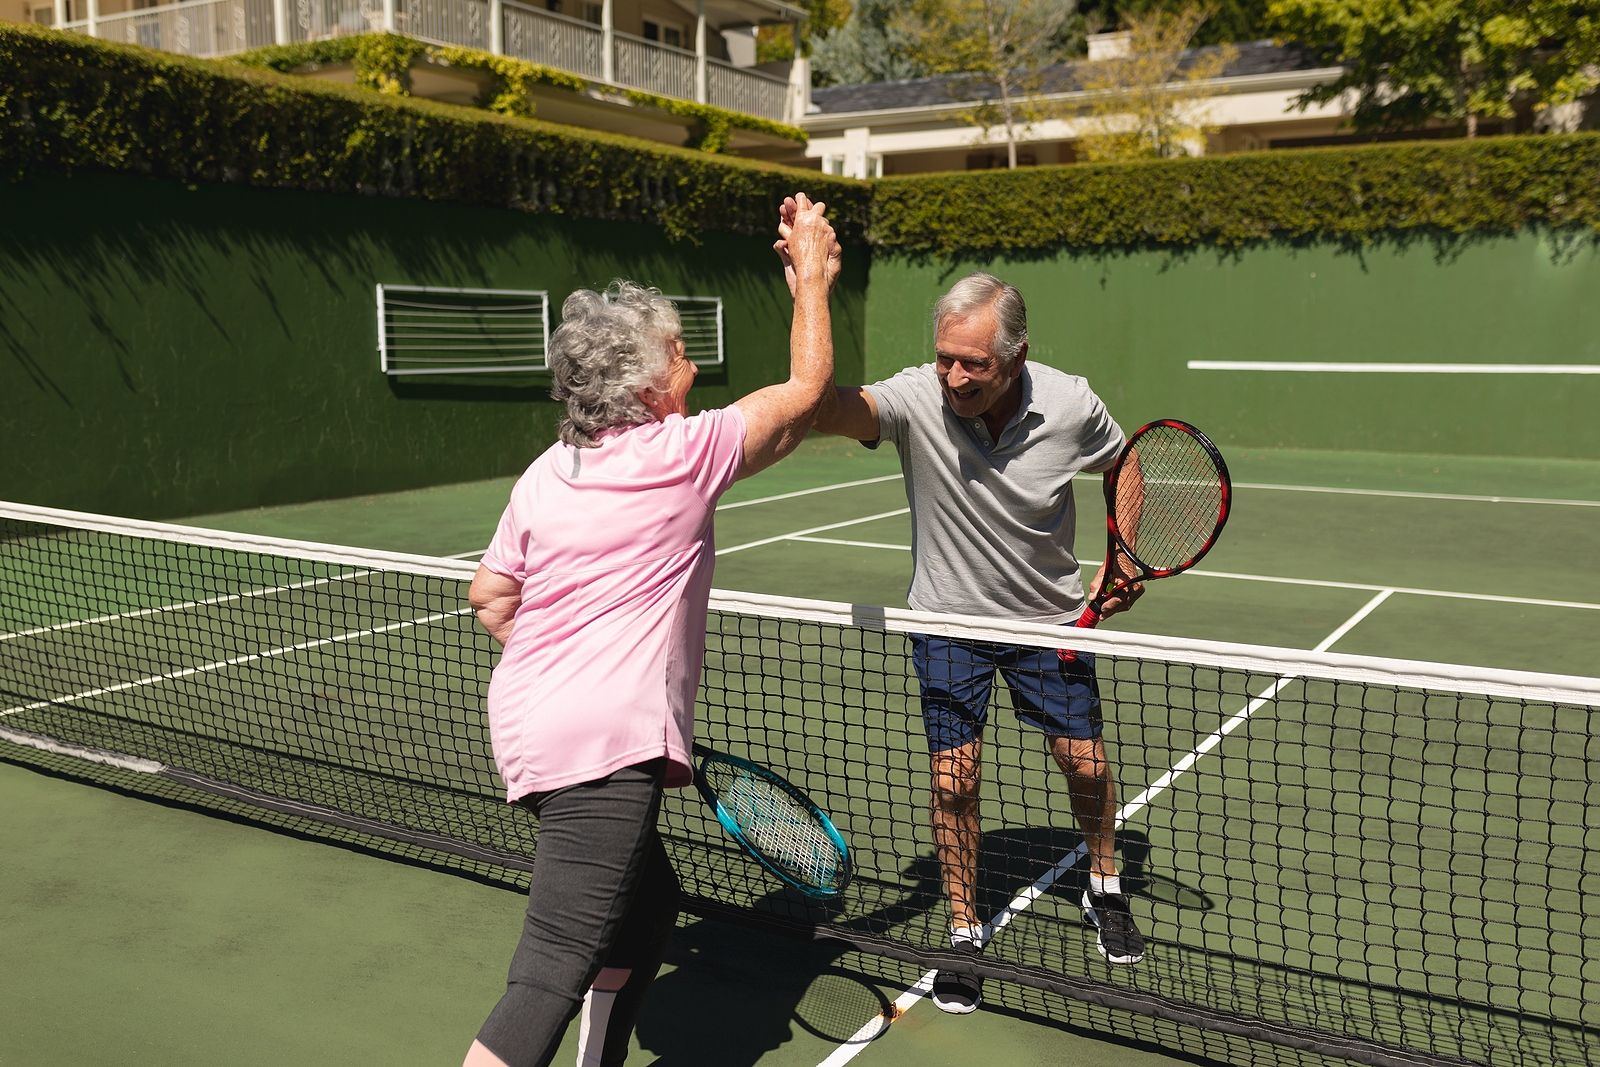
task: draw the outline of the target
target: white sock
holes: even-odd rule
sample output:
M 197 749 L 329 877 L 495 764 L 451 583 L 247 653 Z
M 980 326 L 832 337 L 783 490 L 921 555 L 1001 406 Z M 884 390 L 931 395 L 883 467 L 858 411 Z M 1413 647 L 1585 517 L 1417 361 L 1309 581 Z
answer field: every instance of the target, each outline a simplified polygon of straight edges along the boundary
M 598 1067 L 601 1063 L 610 1016 L 617 996 L 617 991 L 599 991 L 592 988 L 586 993 L 580 1013 L 580 1029 L 576 1067 Z
M 983 948 L 992 933 L 986 923 L 974 926 L 952 927 L 950 937 L 952 945 L 971 942 L 979 948 Z
M 1107 877 L 1090 873 L 1089 884 L 1091 891 L 1097 894 L 1107 894 L 1122 895 L 1119 875 L 1114 875 Z

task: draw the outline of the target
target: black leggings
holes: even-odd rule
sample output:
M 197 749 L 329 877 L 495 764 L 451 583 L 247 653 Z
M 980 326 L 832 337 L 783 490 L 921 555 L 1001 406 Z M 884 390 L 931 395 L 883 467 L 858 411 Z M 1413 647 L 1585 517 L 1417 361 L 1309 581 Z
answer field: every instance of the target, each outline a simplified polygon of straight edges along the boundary
M 666 762 L 660 759 L 622 769 L 606 778 L 532 795 L 519 800 L 538 815 L 540 823 L 524 930 L 509 969 L 507 989 L 478 1034 L 478 1040 L 511 1067 L 548 1065 L 601 967 L 631 968 L 633 974 L 618 994 L 603 1033 L 590 1034 L 590 1040 L 603 1042 L 602 1064 L 622 1064 L 640 1004 L 659 967 L 678 913 L 679 887 L 656 828 Z

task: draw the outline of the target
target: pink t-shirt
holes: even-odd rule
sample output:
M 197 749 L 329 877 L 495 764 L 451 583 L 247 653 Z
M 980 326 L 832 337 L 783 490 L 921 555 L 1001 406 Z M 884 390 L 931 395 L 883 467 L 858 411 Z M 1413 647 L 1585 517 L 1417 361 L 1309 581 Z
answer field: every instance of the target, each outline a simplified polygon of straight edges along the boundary
M 716 501 L 738 475 L 743 455 L 744 417 L 736 406 L 685 417 L 678 416 L 609 433 L 592 449 L 557 443 L 535 460 L 517 483 L 482 564 L 522 585 L 511 636 L 494 671 L 487 698 L 492 747 L 509 799 L 604 777 L 625 766 L 664 756 L 669 760 L 668 786 L 689 785 L 695 697 L 704 656 L 707 609 L 714 559 L 712 519 Z

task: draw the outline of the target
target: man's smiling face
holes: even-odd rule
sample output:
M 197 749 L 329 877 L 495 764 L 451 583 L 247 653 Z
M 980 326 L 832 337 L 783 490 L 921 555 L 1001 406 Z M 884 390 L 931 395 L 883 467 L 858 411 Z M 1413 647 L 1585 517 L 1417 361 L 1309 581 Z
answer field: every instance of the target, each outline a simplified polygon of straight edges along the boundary
M 997 325 L 992 307 L 983 307 L 963 316 L 948 315 L 939 325 L 935 339 L 936 368 L 946 403 L 958 417 L 969 419 L 984 415 L 1000 404 L 1020 373 L 1022 361 L 1020 356 L 1007 368 L 1003 368 L 1000 359 L 992 350 Z

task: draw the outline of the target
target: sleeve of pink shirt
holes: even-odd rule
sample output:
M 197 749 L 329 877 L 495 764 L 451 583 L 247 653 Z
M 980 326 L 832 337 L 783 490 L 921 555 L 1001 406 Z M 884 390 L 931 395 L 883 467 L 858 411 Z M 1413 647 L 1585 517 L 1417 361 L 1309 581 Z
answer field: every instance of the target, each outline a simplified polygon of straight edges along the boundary
M 518 491 L 522 484 L 520 480 L 510 495 L 510 499 L 500 519 L 495 534 L 479 562 L 491 571 L 520 582 L 527 577 L 525 536 L 528 527 L 519 521 L 516 513 L 521 495 Z
M 710 506 L 714 506 L 719 497 L 737 478 L 743 464 L 743 445 L 746 425 L 742 410 L 731 405 L 723 408 L 708 410 L 686 419 L 685 454 L 689 476 L 704 501 Z

